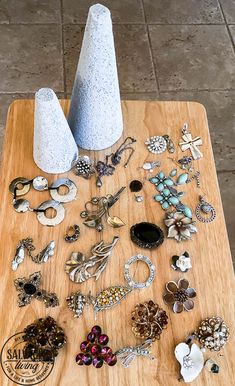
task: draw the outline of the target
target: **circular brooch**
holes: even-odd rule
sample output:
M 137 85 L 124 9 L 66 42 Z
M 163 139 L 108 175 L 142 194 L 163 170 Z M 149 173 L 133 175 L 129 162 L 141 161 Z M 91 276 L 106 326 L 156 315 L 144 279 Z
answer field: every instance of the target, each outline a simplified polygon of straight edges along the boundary
M 159 340 L 163 329 L 166 329 L 168 322 L 168 317 L 166 313 L 163 309 L 159 307 L 160 306 L 151 300 L 136 305 L 134 310 L 132 313 L 132 330 L 135 336 L 139 338 L 145 339 L 151 339 L 152 341 Z
M 199 341 L 203 347 L 213 351 L 220 351 L 223 347 L 227 341 L 229 337 L 229 330 L 226 324 L 221 317 L 215 316 L 211 317 L 213 318 L 207 318 L 202 321 L 196 333 L 197 338 L 198 337 Z
M 147 248 L 149 249 L 158 247 L 163 243 L 164 239 L 164 234 L 161 228 L 156 225 L 152 223 L 146 222 L 142 222 L 136 224 L 131 227 L 130 232 L 130 236 L 132 241 L 140 247 L 143 248 Z
M 163 136 L 154 136 L 149 138 L 145 141 L 145 143 L 149 151 L 154 154 L 159 154 L 165 152 L 167 147 L 167 143 Z

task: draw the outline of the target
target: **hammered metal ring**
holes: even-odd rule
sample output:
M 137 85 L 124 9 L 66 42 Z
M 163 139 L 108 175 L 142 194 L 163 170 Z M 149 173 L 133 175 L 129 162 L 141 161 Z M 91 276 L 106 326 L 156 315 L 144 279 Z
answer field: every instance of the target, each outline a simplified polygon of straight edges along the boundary
M 77 192 L 77 188 L 74 182 L 69 179 L 65 178 L 61 178 L 52 183 L 52 184 L 49 188 L 50 194 L 53 199 L 54 200 L 60 202 L 64 202 L 62 203 L 73 201 L 76 197 Z M 66 194 L 59 194 L 59 192 L 58 191 L 61 186 L 66 186 L 68 189 L 68 193 Z
M 63 206 L 60 202 L 53 200 L 49 200 L 44 202 L 37 208 L 37 218 L 39 222 L 43 225 L 50 226 L 54 226 L 60 224 L 63 220 L 65 216 L 65 210 Z M 48 209 L 51 208 L 55 210 L 56 212 L 56 216 L 52 218 L 48 218 L 45 213 L 47 209 Z

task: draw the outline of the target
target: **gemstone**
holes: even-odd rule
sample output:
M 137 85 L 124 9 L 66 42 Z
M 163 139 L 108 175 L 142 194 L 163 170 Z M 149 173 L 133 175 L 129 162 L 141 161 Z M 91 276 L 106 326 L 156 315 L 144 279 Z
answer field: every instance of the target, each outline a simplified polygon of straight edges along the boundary
M 48 342 L 47 335 L 42 335 L 38 337 L 37 341 L 40 345 L 45 346 L 47 343 Z
M 51 340 L 50 338 L 50 343 L 57 348 L 61 348 L 65 343 L 66 342 L 65 335 L 62 333 L 57 333 L 59 334 L 55 334 L 52 338 Z
M 161 204 L 163 205 L 161 205 L 164 210 L 168 209 L 169 207 L 168 201 L 167 203 L 166 201 Z
M 174 184 L 173 180 L 172 180 L 169 178 L 164 180 L 164 184 L 168 186 L 173 186 Z
M 26 359 L 31 358 L 34 353 L 36 349 L 36 348 L 32 343 L 31 345 L 30 343 L 26 345 L 23 350 L 24 359 Z
M 35 285 L 34 285 L 30 283 L 26 283 L 24 286 L 24 290 L 27 295 L 32 295 L 36 292 L 36 288 Z
M 154 198 L 155 201 L 160 202 L 165 198 L 161 195 L 155 195 Z
M 161 245 L 164 240 L 164 235 L 162 230 L 157 225 L 150 223 L 146 222 L 142 222 L 132 226 L 130 230 L 131 238 L 132 241 L 139 246 L 145 248 L 152 248 Z
M 117 358 L 115 354 L 114 354 L 110 356 L 108 356 L 105 358 L 105 362 L 110 366 L 114 366 L 117 362 Z
M 82 352 L 86 352 L 90 351 L 91 344 L 89 344 L 91 343 L 87 341 L 83 341 L 80 345 L 80 349 Z
M 179 202 L 178 198 L 176 197 L 169 197 L 169 202 L 174 205 L 177 205 Z
M 84 354 L 82 358 L 83 363 L 87 366 L 91 365 L 92 361 L 92 355 L 88 354 Z
M 93 355 L 96 355 L 100 353 L 101 352 L 101 348 L 100 345 L 96 344 L 94 344 L 92 345 L 90 350 Z
M 83 365 L 83 358 L 84 354 L 82 353 L 78 353 L 80 354 L 77 354 L 75 359 L 77 364 L 79 365 Z
M 129 187 L 132 193 L 133 192 L 138 192 L 142 189 L 143 185 L 141 181 L 137 180 L 133 180 L 129 185 Z
M 96 335 L 94 333 L 91 332 L 87 335 L 87 339 L 88 341 L 93 343 L 94 341 L 95 343 Z
M 49 349 L 42 349 L 44 350 L 40 350 L 40 360 L 44 362 L 52 362 L 54 360 L 54 356 L 51 350 Z
M 99 343 L 102 345 L 106 345 L 108 343 L 109 339 L 109 337 L 105 334 L 101 334 L 98 339 Z
M 211 368 L 211 372 L 213 373 L 217 373 L 215 374 L 219 373 L 219 366 L 217 364 L 213 364 Z
M 150 180 L 151 183 L 155 183 L 154 184 L 159 182 L 159 179 L 156 177 L 152 177 Z
M 106 355 L 110 356 L 112 353 L 112 349 L 110 347 L 106 346 L 105 346 L 101 348 L 101 355 L 104 356 L 108 356 Z
M 96 325 L 92 327 L 91 332 L 95 334 L 96 336 L 100 335 L 102 331 L 100 326 Z
M 182 173 L 177 179 L 177 185 L 181 185 L 185 184 L 188 179 L 188 173 Z
M 161 183 L 157 185 L 157 190 L 159 191 L 163 191 L 164 187 L 163 183 Z
M 93 366 L 97 368 L 101 368 L 102 367 L 104 362 L 103 363 L 103 358 L 99 357 L 94 357 L 93 361 L 92 362 Z

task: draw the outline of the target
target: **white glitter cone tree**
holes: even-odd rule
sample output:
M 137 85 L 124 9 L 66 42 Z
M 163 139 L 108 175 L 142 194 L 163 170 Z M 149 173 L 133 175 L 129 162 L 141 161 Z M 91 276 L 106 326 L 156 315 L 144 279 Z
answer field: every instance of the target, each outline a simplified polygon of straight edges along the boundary
M 78 156 L 78 149 L 59 101 L 53 90 L 48 88 L 41 88 L 35 95 L 34 131 L 34 143 L 33 154 L 34 160 L 38 167 L 46 173 L 57 174 L 66 172 L 70 170 L 73 162 Z
M 121 105 L 115 52 L 110 11 L 105 7 L 99 4 L 90 7 L 87 21 L 79 60 L 72 93 L 71 103 L 68 121 L 76 142 L 82 148 L 92 150 L 99 150 L 107 148 L 113 145 L 121 136 L 123 129 L 123 125 Z

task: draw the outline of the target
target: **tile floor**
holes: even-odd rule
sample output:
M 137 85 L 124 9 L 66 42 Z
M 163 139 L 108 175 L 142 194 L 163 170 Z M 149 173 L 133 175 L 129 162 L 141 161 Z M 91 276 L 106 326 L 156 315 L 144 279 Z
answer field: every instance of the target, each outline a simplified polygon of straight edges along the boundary
M 235 177 L 235 0 L 103 0 L 102 3 L 111 9 L 113 21 L 121 92 L 124 99 L 194 100 L 203 103 L 207 110 L 214 152 L 232 251 L 235 256 L 235 208 L 234 201 Z M 0 142 L 3 135 L 7 109 L 13 99 L 31 97 L 38 88 L 46 86 L 53 88 L 61 98 L 70 96 L 76 65 L 80 50 L 88 8 L 96 2 L 91 0 L 1 0 L 0 5 L 0 134 Z

